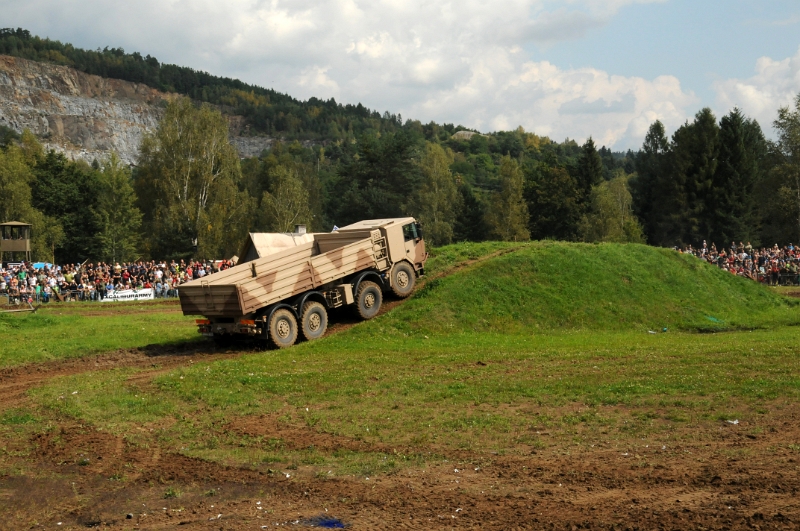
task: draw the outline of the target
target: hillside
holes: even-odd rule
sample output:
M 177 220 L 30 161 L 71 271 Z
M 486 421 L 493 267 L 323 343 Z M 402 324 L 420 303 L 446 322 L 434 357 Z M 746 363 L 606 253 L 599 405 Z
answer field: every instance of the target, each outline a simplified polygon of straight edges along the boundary
M 28 128 L 41 139 L 44 146 L 66 154 L 70 159 L 101 160 L 114 150 L 127 164 L 135 164 L 143 134 L 155 129 L 162 115 L 166 103 L 177 96 L 173 93 L 166 93 L 139 83 L 87 74 L 70 67 L 0 55 L 0 125 L 19 133 Z M 229 115 L 231 127 L 231 140 L 242 156 L 256 156 L 271 145 L 272 139 L 268 137 L 241 136 L 243 118 Z
M 139 52 L 127 53 L 121 48 L 106 48 L 102 50 L 85 50 L 67 43 L 31 35 L 26 29 L 0 29 L 0 54 L 72 68 L 81 73 L 116 79 L 138 84 L 166 93 L 175 93 L 188 96 L 197 101 L 206 102 L 223 107 L 228 114 L 243 117 L 244 125 L 249 132 L 292 140 L 334 141 L 353 137 L 369 130 L 380 132 L 393 132 L 401 126 L 401 117 L 386 112 L 382 115 L 361 105 L 339 104 L 334 99 L 322 100 L 317 98 L 301 101 L 277 91 L 245 83 L 239 80 L 217 76 L 187 67 L 162 63 L 150 55 L 142 56 Z M 456 132 L 452 125 L 445 124 L 444 128 Z
M 685 255 L 670 250 L 632 244 L 586 244 L 535 242 L 515 247 L 508 243 L 507 253 L 484 260 L 451 275 L 432 279 L 408 302 L 379 321 L 381 328 L 401 333 L 435 333 L 470 332 L 526 333 L 567 329 L 614 330 L 660 330 L 664 328 L 707 331 L 759 327 L 767 323 L 799 323 L 800 317 L 797 304 L 749 280 L 737 277 Z M 436 251 L 442 253 L 458 251 L 460 244 Z

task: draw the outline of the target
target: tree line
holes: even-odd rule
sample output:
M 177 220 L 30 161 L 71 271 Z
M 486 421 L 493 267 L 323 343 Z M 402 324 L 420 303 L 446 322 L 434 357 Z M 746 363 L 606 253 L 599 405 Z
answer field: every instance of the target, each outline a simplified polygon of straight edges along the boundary
M 733 241 L 749 241 L 756 245 L 786 244 L 800 240 L 800 95 L 797 95 L 793 106 L 779 109 L 774 125 L 779 137 L 773 142 L 766 139 L 759 124 L 736 108 L 717 121 L 711 110 L 704 108 L 677 130 L 670 139 L 666 137 L 663 124 L 657 120 L 650 127 L 636 161 L 637 174 L 631 181 L 635 213 L 641 221 L 647 241 L 654 245 L 666 246 L 700 244 L 704 239 L 726 247 Z
M 37 257 L 68 261 L 180 257 L 231 257 L 248 231 L 287 231 L 300 222 L 319 232 L 362 219 L 414 215 L 424 223 L 428 240 L 436 246 L 456 241 L 551 239 L 582 241 L 644 242 L 664 246 L 697 244 L 706 238 L 721 245 L 746 239 L 755 245 L 800 240 L 800 124 L 800 99 L 777 112 L 777 141 L 766 140 L 759 124 L 736 109 L 719 120 L 705 108 L 668 138 L 663 123 L 652 123 L 640 151 L 614 152 L 590 139 L 581 144 L 569 139 L 560 143 L 521 129 L 480 134 L 447 124 L 423 123 L 354 106 L 316 100 L 301 102 L 269 90 L 175 66 L 118 49 L 87 51 L 33 36 L 24 30 L 0 30 L 0 53 L 70 65 L 87 72 L 141 82 L 188 95 L 169 104 L 158 129 L 144 139 L 137 167 L 127 169 L 116 158 L 91 164 L 70 161 L 56 152 L 45 153 L 34 136 L 0 127 L 0 219 L 33 222 Z M 251 107 L 246 119 L 255 126 L 258 107 L 290 115 L 297 127 L 258 157 L 241 160 L 228 141 L 229 132 L 224 113 L 241 110 L 234 98 L 242 97 Z M 324 139 L 312 147 L 298 138 Z M 263 131 L 287 133 L 289 129 L 255 128 Z
M 81 262 L 88 258 L 112 261 L 121 260 L 138 254 L 142 216 L 136 205 L 136 196 L 133 188 L 130 169 L 114 155 L 101 164 L 90 165 L 69 160 L 62 154 L 53 151 L 45 152 L 35 136 L 27 130 L 20 135 L 6 129 L 0 132 L 0 221 L 24 221 L 33 225 L 32 248 L 34 259 Z
M 374 132 L 326 146 L 306 147 L 298 141 L 278 142 L 261 156 L 242 160 L 229 142 L 228 122 L 218 108 L 182 97 L 169 104 L 156 131 L 144 137 L 137 166 L 128 169 L 114 156 L 103 162 L 72 161 L 55 151 L 46 152 L 29 131 L 19 135 L 8 129 L 0 130 L 0 219 L 26 221 L 34 225 L 34 252 L 37 258 L 69 262 L 91 260 L 122 261 L 144 258 L 232 257 L 249 231 L 289 232 L 297 224 L 306 224 L 311 230 L 324 231 L 362 219 L 414 215 L 424 223 L 427 239 L 435 246 L 465 240 L 551 238 L 641 241 L 626 185 L 635 155 L 598 150 L 591 139 L 581 146 L 571 140 L 559 143 L 522 130 L 438 140 L 436 127 L 410 120 L 394 132 Z M 615 192 L 623 196 L 620 202 L 610 200 Z
M 0 219 L 33 223 L 35 257 L 68 262 L 91 260 L 122 261 L 145 258 L 228 258 L 236 254 L 248 231 L 289 232 L 299 223 L 316 232 L 364 219 L 413 215 L 420 219 L 432 246 L 458 241 L 552 239 L 580 241 L 644 242 L 665 246 L 698 244 L 705 239 L 723 246 L 734 240 L 759 244 L 800 241 L 800 94 L 792 107 L 780 108 L 776 122 L 777 141 L 766 141 L 759 125 L 735 109 L 718 121 L 710 110 L 704 109 L 667 139 L 662 123 L 653 123 L 639 152 L 613 153 L 589 139 L 581 145 L 571 140 L 559 142 L 522 130 L 430 140 L 423 124 L 409 120 L 395 132 L 365 134 L 352 141 L 308 148 L 299 142 L 278 142 L 259 157 L 241 159 L 229 140 L 228 122 L 218 108 L 182 97 L 169 104 L 157 129 L 144 138 L 137 167 L 128 168 L 114 156 L 103 162 L 72 161 L 53 151 L 46 152 L 31 132 L 0 131 Z

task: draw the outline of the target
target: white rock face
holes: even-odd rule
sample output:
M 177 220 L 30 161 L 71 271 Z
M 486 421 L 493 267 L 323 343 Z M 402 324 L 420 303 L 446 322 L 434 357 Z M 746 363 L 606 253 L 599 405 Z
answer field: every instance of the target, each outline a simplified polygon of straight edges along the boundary
M 85 74 L 71 68 L 0 55 L 0 124 L 20 132 L 27 128 L 39 137 L 46 148 L 62 152 L 74 160 L 103 161 L 114 151 L 126 163 L 135 165 L 143 135 L 155 130 L 168 102 L 178 96 L 158 91 L 142 84 Z M 242 157 L 258 156 L 263 150 L 271 147 L 274 139 L 267 137 L 236 137 L 230 138 Z M 242 121 L 241 117 L 230 117 L 232 123 Z
M 144 85 L 84 74 L 68 67 L 46 64 L 0 55 L 0 124 L 21 132 L 27 128 L 42 139 L 46 147 L 65 152 L 70 158 L 90 160 L 97 158 L 103 161 L 113 150 L 128 164 L 135 163 L 143 134 L 156 128 L 167 101 L 176 95 L 165 94 Z

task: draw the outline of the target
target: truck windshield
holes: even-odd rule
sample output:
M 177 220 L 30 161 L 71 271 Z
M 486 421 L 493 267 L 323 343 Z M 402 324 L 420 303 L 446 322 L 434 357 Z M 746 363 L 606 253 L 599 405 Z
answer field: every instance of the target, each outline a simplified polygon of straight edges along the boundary
M 403 226 L 403 233 L 405 241 L 409 241 L 417 239 L 418 236 L 417 231 L 417 227 L 415 223 L 411 223 Z

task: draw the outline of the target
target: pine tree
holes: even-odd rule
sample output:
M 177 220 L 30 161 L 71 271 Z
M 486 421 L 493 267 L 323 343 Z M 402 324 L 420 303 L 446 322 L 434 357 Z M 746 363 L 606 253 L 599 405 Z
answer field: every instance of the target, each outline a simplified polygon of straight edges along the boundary
M 339 180 L 333 185 L 332 194 L 338 199 L 329 203 L 329 218 L 340 226 L 363 219 L 374 219 L 404 216 L 408 214 L 411 201 L 414 196 L 414 191 L 418 189 L 421 177 L 419 167 L 415 160 L 417 153 L 417 143 L 415 137 L 401 130 L 399 133 L 380 136 L 366 135 L 359 140 L 357 157 L 343 164 L 339 169 Z
M 680 221 L 682 228 L 674 243 L 681 244 L 699 243 L 708 236 L 713 222 L 713 214 L 707 207 L 717 167 L 719 152 L 719 129 L 715 117 L 709 108 L 704 108 L 696 114 L 694 122 L 683 126 L 673 135 L 673 165 L 669 170 L 678 182 L 683 184 L 685 203 L 682 208 L 671 213 L 673 220 Z
M 99 177 L 97 215 L 100 221 L 101 231 L 99 235 L 102 245 L 103 257 L 105 261 L 115 262 L 132 260 L 138 256 L 138 231 L 141 225 L 142 217 L 141 211 L 136 207 L 136 196 L 132 186 L 130 170 L 124 166 L 116 154 L 112 154 L 109 160 L 100 166 Z
M 669 150 L 669 142 L 665 134 L 664 126 L 660 121 L 656 121 L 650 126 L 642 147 L 635 159 L 636 178 L 631 179 L 630 183 L 634 212 L 641 221 L 645 238 L 652 243 L 659 244 L 661 218 L 664 214 L 663 206 L 657 193 L 657 187 L 661 184 L 666 167 Z
M 529 206 L 530 216 L 529 226 L 531 235 L 534 239 L 542 239 L 575 240 L 578 235 L 583 206 L 579 204 L 580 190 L 574 177 L 563 167 L 553 166 L 544 163 L 530 169 L 525 191 L 525 195 Z
M 763 158 L 766 152 L 766 143 L 758 123 L 746 119 L 739 109 L 735 109 L 720 120 L 719 158 L 712 189 L 709 195 L 708 205 L 711 222 L 709 237 L 711 241 L 728 243 L 732 241 L 754 240 L 758 230 L 758 223 L 753 192 L 755 184 L 760 178 L 759 160 Z
M 593 187 L 603 181 L 604 173 L 604 168 L 602 159 L 596 148 L 593 140 L 590 136 L 581 148 L 581 152 L 576 173 L 576 179 L 580 194 L 579 202 L 585 205 L 590 199 L 590 195 Z
M 489 238 L 489 229 L 486 223 L 486 208 L 483 201 L 475 194 L 471 186 L 466 183 L 462 183 L 458 190 L 461 197 L 460 209 L 456 218 L 454 229 L 454 241 L 483 241 Z

